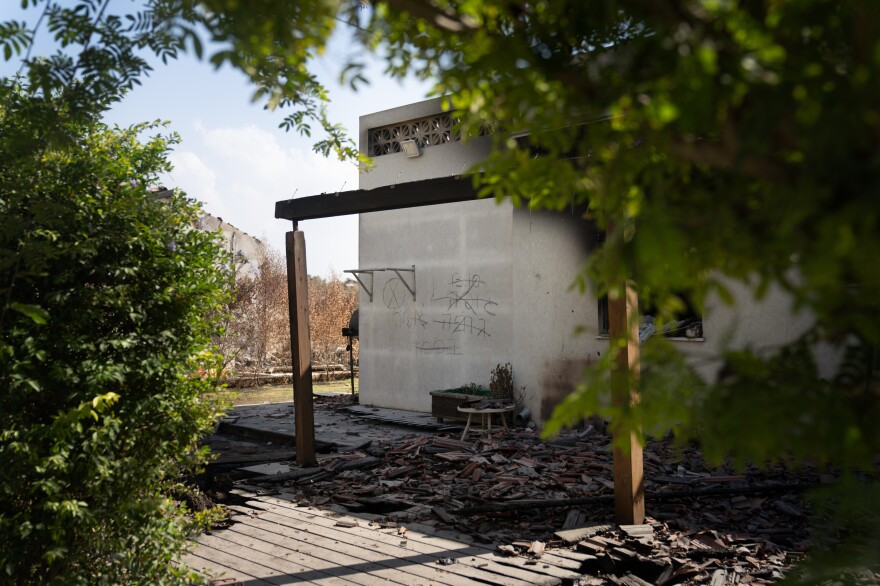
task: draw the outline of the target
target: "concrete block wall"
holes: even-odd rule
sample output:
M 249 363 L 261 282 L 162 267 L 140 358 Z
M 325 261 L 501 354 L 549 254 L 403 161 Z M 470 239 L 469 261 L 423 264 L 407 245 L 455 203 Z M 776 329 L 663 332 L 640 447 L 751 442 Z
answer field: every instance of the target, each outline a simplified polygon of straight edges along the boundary
M 513 337 L 512 268 L 511 246 L 512 216 L 509 206 L 497 206 L 494 201 L 483 200 L 363 215 L 361 219 L 360 268 L 415 267 L 415 300 L 400 279 L 412 285 L 410 273 L 376 272 L 373 277 L 373 301 L 362 291 L 360 301 L 360 393 L 361 403 L 424 411 L 430 410 L 430 391 L 456 387 L 469 383 L 488 384 L 490 370 L 504 356 L 509 356 Z
M 514 211 L 514 253 L 513 284 L 515 323 L 511 363 L 517 388 L 525 387 L 526 403 L 535 419 L 546 420 L 552 413 L 553 408 L 574 388 L 588 365 L 597 359 L 597 352 L 602 352 L 607 343 L 597 342 L 598 322 L 598 303 L 592 294 L 582 294 L 573 287 L 576 276 L 588 259 L 590 251 L 595 244 L 595 229 L 592 224 L 571 213 L 538 212 L 520 208 Z

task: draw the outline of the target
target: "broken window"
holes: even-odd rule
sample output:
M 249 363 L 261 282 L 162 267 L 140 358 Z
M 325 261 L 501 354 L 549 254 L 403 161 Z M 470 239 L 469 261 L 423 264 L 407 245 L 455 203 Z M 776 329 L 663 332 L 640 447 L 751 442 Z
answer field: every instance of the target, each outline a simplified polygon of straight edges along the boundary
M 641 342 L 654 335 L 660 335 L 670 338 L 703 339 L 703 319 L 701 314 L 687 299 L 683 294 L 678 296 L 685 306 L 683 310 L 666 322 L 660 322 L 657 308 L 651 305 L 640 311 L 639 337 Z M 608 335 L 609 330 L 608 298 L 606 294 L 598 300 L 599 335 Z

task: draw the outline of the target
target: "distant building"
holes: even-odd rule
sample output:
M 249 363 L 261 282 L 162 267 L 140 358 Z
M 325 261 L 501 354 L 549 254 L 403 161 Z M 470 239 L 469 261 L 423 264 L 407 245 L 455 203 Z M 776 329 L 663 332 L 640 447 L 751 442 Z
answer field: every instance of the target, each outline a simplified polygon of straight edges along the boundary
M 220 218 L 208 213 L 203 213 L 196 222 L 194 227 L 199 230 L 212 232 L 221 231 L 224 238 L 226 250 L 232 255 L 238 270 L 246 274 L 255 272 L 258 268 L 263 245 L 261 241 Z M 157 199 L 161 201 L 170 198 L 174 190 L 160 186 L 151 190 Z
M 263 245 L 262 241 L 252 236 L 219 217 L 206 213 L 197 220 L 196 228 L 201 230 L 214 232 L 221 231 L 224 237 L 226 248 L 232 255 L 238 271 L 242 274 L 251 274 L 258 270 Z

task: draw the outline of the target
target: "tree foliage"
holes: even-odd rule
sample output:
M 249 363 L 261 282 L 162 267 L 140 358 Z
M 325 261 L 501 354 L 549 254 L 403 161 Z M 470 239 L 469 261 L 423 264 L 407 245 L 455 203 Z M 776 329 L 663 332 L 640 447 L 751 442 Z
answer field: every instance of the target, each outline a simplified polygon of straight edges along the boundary
M 223 283 L 214 236 L 191 230 L 197 208 L 180 195 L 161 202 L 146 189 L 158 172 L 166 169 L 167 140 L 158 136 L 141 145 L 136 138 L 148 125 L 118 131 L 96 123 L 67 122 L 63 127 L 64 142 L 33 144 L 46 130 L 40 113 L 55 117 L 54 103 L 6 86 L 0 112 L 0 213 L 3 219 L 0 252 L 0 292 L 4 301 L 0 315 L 0 466 L 4 471 L 0 494 L 0 574 L 4 583 L 88 584 L 161 583 L 172 569 L 171 562 L 193 522 L 172 498 L 180 474 L 200 461 L 196 440 L 211 426 L 218 407 L 204 398 L 209 385 L 190 377 L 214 327 L 203 315 L 222 301 Z
M 85 1 L 72 10 L 43 2 L 41 20 L 54 34 L 60 50 L 50 57 L 30 57 L 32 30 L 16 22 L 0 27 L 0 42 L 6 55 L 27 52 L 20 76 L 0 80 L 0 411 L 0 464 L 4 471 L 0 497 L 0 582 L 16 584 L 65 584 L 180 583 L 188 578 L 173 562 L 192 530 L 203 525 L 212 513 L 192 515 L 176 500 L 185 490 L 178 480 L 204 458 L 196 443 L 211 428 L 219 407 L 206 393 L 213 390 L 208 383 L 192 376 L 206 356 L 215 322 L 204 317 L 216 312 L 224 297 L 223 261 L 213 236 L 192 230 L 198 207 L 179 194 L 161 202 L 147 189 L 169 166 L 164 154 L 175 139 L 156 136 L 142 143 L 138 136 L 159 131 L 153 124 L 113 130 L 98 122 L 102 111 L 143 73 L 147 63 L 134 52 L 148 37 L 127 37 L 118 18 L 102 15 L 105 6 Z
M 311 275 L 308 280 L 309 308 L 309 321 L 313 363 L 321 365 L 348 363 L 348 353 L 345 349 L 349 340 L 341 335 L 342 329 L 348 327 L 351 315 L 358 306 L 358 290 L 351 281 L 344 281 L 335 274 L 326 279 Z M 355 339 L 353 353 L 356 361 L 358 355 L 357 341 Z

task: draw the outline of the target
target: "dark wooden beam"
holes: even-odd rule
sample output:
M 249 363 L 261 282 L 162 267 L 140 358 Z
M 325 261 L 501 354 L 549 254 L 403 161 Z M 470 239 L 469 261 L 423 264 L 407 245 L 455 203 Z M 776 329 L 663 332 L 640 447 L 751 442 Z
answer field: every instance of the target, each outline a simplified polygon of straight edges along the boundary
M 286 233 L 286 249 L 291 349 L 293 372 L 293 388 L 295 415 L 296 457 L 298 466 L 313 466 L 317 465 L 315 443 L 311 352 L 309 329 L 308 279 L 306 265 L 306 254 L 304 233 L 299 230 Z
M 275 217 L 296 222 L 304 220 L 440 204 L 477 199 L 477 194 L 473 187 L 472 179 L 468 177 L 449 177 L 404 183 L 367 190 L 356 190 L 327 194 L 323 194 L 276 202 Z
M 639 320 L 637 292 L 630 281 L 623 283 L 622 295 L 617 298 L 609 297 L 608 304 L 610 344 L 617 345 L 617 356 L 611 372 L 612 400 L 616 406 L 626 407 L 639 401 L 638 387 L 639 373 Z M 612 420 L 614 489 L 615 493 L 615 520 L 621 524 L 643 524 L 645 516 L 643 455 L 641 444 L 635 431 L 622 429 L 618 423 Z

